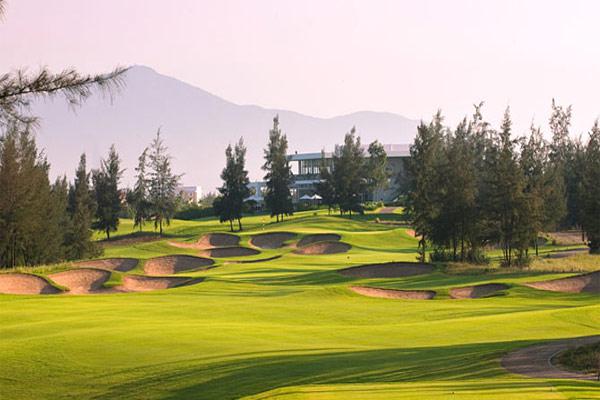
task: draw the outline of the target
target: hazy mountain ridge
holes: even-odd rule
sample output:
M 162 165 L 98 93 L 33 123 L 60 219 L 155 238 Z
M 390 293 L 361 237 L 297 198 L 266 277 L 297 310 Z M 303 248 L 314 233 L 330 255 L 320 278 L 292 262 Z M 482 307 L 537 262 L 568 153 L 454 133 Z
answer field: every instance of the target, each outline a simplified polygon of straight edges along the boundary
M 51 172 L 53 176 L 65 173 L 72 175 L 80 154 L 85 151 L 91 167 L 97 167 L 99 158 L 105 156 L 111 143 L 115 143 L 126 168 L 125 183 L 131 182 L 138 156 L 150 142 L 160 126 L 173 158 L 174 172 L 185 173 L 182 183 L 200 185 L 206 190 L 211 190 L 220 184 L 219 175 L 224 163 L 224 150 L 228 143 L 233 143 L 243 136 L 248 148 L 247 160 L 251 178 L 260 179 L 263 174 L 261 170 L 263 152 L 274 115 L 279 113 L 282 130 L 287 134 L 291 152 L 317 152 L 322 148 L 331 149 L 343 140 L 343 135 L 355 125 L 364 143 L 377 139 L 383 143 L 409 143 L 414 136 L 418 122 L 392 113 L 364 111 L 328 118 L 312 117 L 288 110 L 268 109 L 259 106 L 234 104 L 203 90 L 173 78 L 162 75 L 147 67 L 134 66 L 126 73 L 126 87 L 111 100 L 100 95 L 92 97 L 82 106 L 73 110 L 60 101 L 37 103 L 32 111 L 41 118 L 38 140 L 40 147 L 44 148 L 52 168 Z

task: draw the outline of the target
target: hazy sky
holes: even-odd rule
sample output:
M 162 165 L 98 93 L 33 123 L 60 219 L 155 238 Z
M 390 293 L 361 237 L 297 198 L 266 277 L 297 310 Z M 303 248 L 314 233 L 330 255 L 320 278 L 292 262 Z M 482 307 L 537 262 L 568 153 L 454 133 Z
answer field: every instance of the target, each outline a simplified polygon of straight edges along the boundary
M 56 69 L 73 66 L 87 72 L 105 71 L 116 65 L 143 64 L 198 86 L 234 102 L 289 109 L 316 116 L 330 116 L 361 110 L 391 111 L 413 118 L 428 118 L 440 107 L 452 124 L 471 110 L 473 102 L 486 101 L 485 113 L 492 122 L 498 121 L 505 106 L 511 105 L 517 132 L 526 129 L 533 120 L 546 126 L 552 96 L 560 103 L 574 105 L 574 132 L 586 131 L 600 114 L 600 1 L 325 1 L 261 1 L 55 0 L 6 0 L 6 16 L 0 26 L 0 71 L 22 66 L 47 65 Z

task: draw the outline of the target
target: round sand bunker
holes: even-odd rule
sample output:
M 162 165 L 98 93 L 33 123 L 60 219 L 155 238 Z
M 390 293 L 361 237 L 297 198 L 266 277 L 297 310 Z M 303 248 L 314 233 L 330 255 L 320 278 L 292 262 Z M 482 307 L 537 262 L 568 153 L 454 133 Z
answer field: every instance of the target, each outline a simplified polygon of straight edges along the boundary
M 371 297 L 393 299 L 425 300 L 429 300 L 435 297 L 436 293 L 435 291 L 423 290 L 405 290 L 389 289 L 361 286 L 353 286 L 349 288 L 356 293 L 366 296 Z
M 430 273 L 434 271 L 434 266 L 430 264 L 406 262 L 389 262 L 391 263 L 370 264 L 347 268 L 337 271 L 344 276 L 359 278 L 392 278 L 412 276 L 426 274 Z
M 202 254 L 208 257 L 222 258 L 235 257 L 239 257 L 250 256 L 260 254 L 258 250 L 242 247 L 225 247 L 221 248 L 216 248 L 205 250 Z
M 352 248 L 349 244 L 342 242 L 317 242 L 303 247 L 296 250 L 295 253 L 305 255 L 319 255 L 336 254 L 348 252 Z
M 538 289 L 558 292 L 575 293 L 589 293 L 600 294 L 600 271 L 595 271 L 595 272 L 564 278 L 552 280 L 527 283 L 524 285 Z
M 131 270 L 135 268 L 138 264 L 138 260 L 133 258 L 111 258 L 105 259 L 92 260 L 76 262 L 75 265 L 85 267 L 95 268 L 113 271 L 126 272 Z
M 202 236 L 198 241 L 194 243 L 178 242 L 169 242 L 170 245 L 176 247 L 180 248 L 193 249 L 209 249 L 217 247 L 238 246 L 240 239 L 237 235 L 222 233 L 210 233 Z
M 53 286 L 45 279 L 35 275 L 20 273 L 7 273 L 5 274 L 0 274 L 0 293 L 9 294 L 53 294 L 58 293 L 61 291 Z
M 337 241 L 341 240 L 341 236 L 337 234 L 312 234 L 304 236 L 298 243 L 297 246 L 302 247 L 307 246 L 314 243 L 326 241 Z
M 111 273 L 105 270 L 86 268 L 79 269 L 74 269 L 49 275 L 49 278 L 59 285 L 67 288 L 69 292 L 74 294 L 91 293 L 99 291 L 103 288 L 104 283 L 110 279 Z
M 208 269 L 215 263 L 212 259 L 186 255 L 172 255 L 170 256 L 165 256 L 153 258 L 147 261 L 144 266 L 144 272 L 149 275 L 169 275 L 191 270 Z
M 254 246 L 265 249 L 275 249 L 283 247 L 286 241 L 293 240 L 298 236 L 294 233 L 288 232 L 272 232 L 270 233 L 265 233 L 252 236 L 250 243 Z
M 509 288 L 509 286 L 505 284 L 495 283 L 491 283 L 489 284 L 485 284 L 455 288 L 450 289 L 449 293 L 451 298 L 458 299 L 475 298 L 479 298 L 488 296 L 493 294 L 499 291 L 505 290 Z
M 120 288 L 129 291 L 149 291 L 167 289 L 189 285 L 201 282 L 202 278 L 174 277 L 155 277 L 136 275 L 129 275 L 124 277 L 122 286 Z

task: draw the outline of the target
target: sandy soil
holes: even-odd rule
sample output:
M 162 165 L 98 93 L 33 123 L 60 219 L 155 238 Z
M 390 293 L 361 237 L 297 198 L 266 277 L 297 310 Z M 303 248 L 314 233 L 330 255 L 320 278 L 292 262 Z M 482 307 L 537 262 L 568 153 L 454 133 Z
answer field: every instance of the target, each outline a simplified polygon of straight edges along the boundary
M 478 298 L 485 297 L 500 291 L 508 289 L 508 285 L 503 284 L 499 283 L 492 283 L 488 284 L 484 284 L 472 286 L 453 288 L 449 291 L 451 297 L 455 299 Z
M 176 242 L 173 241 L 169 242 L 168 241 L 169 245 L 180 248 L 193 249 L 198 249 L 202 250 L 220 247 L 238 246 L 240 239 L 237 235 L 222 233 L 211 233 L 202 236 L 198 241 L 194 243 Z
M 406 231 L 405 232 L 410 236 L 414 238 L 416 238 L 416 233 L 414 229 L 406 229 Z
M 303 247 L 317 242 L 328 241 L 339 241 L 341 238 L 341 236 L 337 234 L 313 234 L 304 236 L 297 244 L 297 247 Z
M 108 258 L 110 259 L 105 259 L 82 261 L 73 264 L 78 266 L 94 268 L 108 270 L 113 271 L 126 272 L 131 270 L 135 268 L 138 264 L 138 260 L 133 258 Z
M 328 241 L 326 242 L 317 242 L 300 248 L 296 250 L 295 249 L 295 253 L 305 255 L 322 255 L 343 253 L 347 252 L 351 249 L 351 245 L 342 242 L 332 241 Z
M 174 274 L 186 271 L 202 269 L 208 269 L 215 263 L 211 259 L 186 255 L 172 255 L 168 256 L 157 257 L 147 260 L 144 266 L 144 272 L 149 275 L 167 275 Z
M 43 278 L 32 274 L 16 273 L 8 273 L 4 274 L 0 274 L 0 293 L 9 294 L 52 294 L 59 293 L 60 291 Z
M 274 249 L 283 247 L 285 242 L 296 238 L 297 234 L 289 232 L 272 232 L 270 233 L 265 233 L 252 236 L 252 237 L 249 243 L 256 247 L 266 249 Z
M 105 270 L 88 268 L 81 268 L 79 269 L 74 269 L 49 275 L 49 278 L 57 284 L 67 288 L 70 294 L 83 294 L 92 293 L 103 289 L 103 284 L 110 279 L 111 273 Z
M 544 281 L 527 283 L 524 285 L 538 289 L 551 291 L 573 293 L 583 293 L 581 292 L 600 294 L 600 271 L 595 271 L 595 272 L 583 274 L 566 278 Z
M 548 237 L 558 245 L 562 245 L 566 246 L 571 245 L 579 245 L 584 244 L 582 239 L 582 235 L 580 231 L 561 231 L 559 232 L 551 232 L 547 233 Z
M 129 275 L 124 277 L 122 286 L 118 287 L 127 291 L 148 291 L 166 289 L 172 288 L 180 286 L 189 285 L 201 282 L 203 278 L 173 277 L 153 277 L 137 275 Z
M 434 271 L 434 266 L 430 264 L 403 262 L 389 262 L 391 263 L 370 264 L 342 269 L 338 271 L 340 274 L 351 277 L 362 278 L 394 278 L 418 275 L 430 273 Z
M 259 251 L 254 249 L 242 247 L 224 247 L 220 248 L 216 248 L 208 249 L 202 252 L 201 255 L 208 257 L 222 258 L 233 257 L 239 257 L 255 255 L 260 253 Z
M 394 299 L 426 300 L 429 300 L 435 297 L 436 293 L 437 292 L 424 290 L 402 290 L 378 288 L 362 286 L 351 286 L 350 289 L 356 293 L 366 296 L 371 297 Z
M 585 254 L 589 253 L 589 249 L 575 249 L 571 250 L 567 250 L 555 252 L 551 252 L 544 257 L 553 259 L 564 258 L 574 256 L 580 254 Z
M 559 353 L 573 347 L 577 347 L 597 342 L 600 338 L 600 334 L 595 336 L 559 340 L 543 344 L 535 345 L 519 349 L 511 352 L 504 356 L 501 361 L 501 365 L 511 373 L 523 375 L 534 378 L 561 379 L 574 379 L 593 380 L 598 378 L 595 374 L 588 374 L 566 371 L 561 369 L 552 363 L 552 358 Z

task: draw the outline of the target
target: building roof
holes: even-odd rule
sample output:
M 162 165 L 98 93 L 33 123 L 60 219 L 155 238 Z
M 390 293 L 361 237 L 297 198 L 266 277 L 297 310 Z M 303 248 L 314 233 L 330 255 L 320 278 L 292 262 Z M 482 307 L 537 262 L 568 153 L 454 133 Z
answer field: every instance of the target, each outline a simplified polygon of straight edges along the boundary
M 410 144 L 384 144 L 384 150 L 386 151 L 387 157 L 410 157 Z M 322 155 L 321 151 L 314 153 L 297 153 L 289 155 L 290 161 L 298 161 L 320 159 Z M 332 152 L 325 152 L 325 158 L 332 158 Z M 365 151 L 368 149 L 368 145 L 364 145 L 362 146 Z

